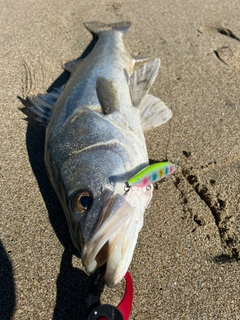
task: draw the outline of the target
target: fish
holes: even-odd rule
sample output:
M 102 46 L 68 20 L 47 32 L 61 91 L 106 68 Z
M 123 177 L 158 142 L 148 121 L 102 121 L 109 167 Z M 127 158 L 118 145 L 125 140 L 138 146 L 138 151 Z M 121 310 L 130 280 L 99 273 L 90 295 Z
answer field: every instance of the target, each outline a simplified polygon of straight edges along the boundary
M 125 48 L 123 41 L 123 36 L 132 24 L 126 21 L 109 24 L 94 21 L 83 24 L 97 40 L 91 52 L 85 57 L 66 63 L 64 67 L 70 74 L 69 80 L 62 87 L 54 88 L 51 92 L 33 97 L 29 97 L 31 104 L 30 110 L 38 116 L 37 120 L 46 126 L 46 132 L 44 158 L 49 178 L 64 210 L 69 229 L 74 246 L 78 249 L 82 262 L 87 274 L 91 274 L 101 266 L 106 265 L 104 278 L 105 282 L 109 287 L 113 287 L 119 283 L 126 273 L 129 267 L 133 256 L 139 233 L 143 225 L 144 213 L 152 198 L 153 186 L 138 188 L 133 187 L 125 193 L 125 182 L 150 164 L 145 141 L 144 132 L 159 126 L 168 121 L 172 115 L 171 110 L 159 99 L 150 94 L 149 91 L 155 80 L 160 66 L 160 58 L 133 57 Z

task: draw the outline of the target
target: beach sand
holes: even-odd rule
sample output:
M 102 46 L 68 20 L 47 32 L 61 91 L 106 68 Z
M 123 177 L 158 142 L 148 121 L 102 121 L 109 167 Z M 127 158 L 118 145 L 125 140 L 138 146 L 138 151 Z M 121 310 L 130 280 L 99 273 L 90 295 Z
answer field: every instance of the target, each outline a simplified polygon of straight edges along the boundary
M 176 173 L 156 185 L 150 208 L 146 210 L 144 226 L 140 234 L 130 269 L 134 284 L 135 294 L 131 318 L 136 320 L 147 319 L 240 319 L 240 93 L 240 6 L 239 1 L 208 0 L 164 1 L 159 0 L 107 1 L 78 0 L 66 1 L 56 1 L 6 0 L 1 3 L 0 36 L 1 50 L 0 79 L 1 113 L 0 138 L 0 215 L 0 319 L 86 319 L 86 297 L 89 281 L 72 246 L 63 212 L 47 177 L 43 162 L 44 128 L 29 114 L 23 114 L 26 97 L 43 93 L 54 83 L 63 81 L 66 76 L 62 68 L 63 64 L 80 56 L 91 42 L 91 34 L 83 27 L 83 22 L 96 20 L 110 23 L 125 20 L 132 21 L 132 26 L 123 39 L 127 48 L 134 55 L 161 57 L 161 69 L 150 92 L 160 98 L 172 109 L 173 117 L 167 124 L 145 134 L 150 159 L 161 161 L 167 158 L 178 165 Z M 113 290 L 105 287 L 101 301 L 116 304 L 120 301 L 124 286 L 124 281 Z

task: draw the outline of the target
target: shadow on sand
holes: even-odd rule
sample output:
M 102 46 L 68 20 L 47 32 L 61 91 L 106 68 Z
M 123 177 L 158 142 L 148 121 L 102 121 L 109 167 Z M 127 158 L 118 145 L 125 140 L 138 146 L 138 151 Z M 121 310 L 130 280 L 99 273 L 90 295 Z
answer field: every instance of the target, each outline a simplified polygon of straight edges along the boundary
M 65 217 L 59 201 L 48 179 L 44 163 L 44 154 L 45 128 L 36 121 L 30 111 L 28 110 L 29 102 L 19 97 L 24 106 L 25 107 L 20 110 L 28 116 L 28 124 L 26 136 L 26 141 L 30 164 L 38 182 L 39 188 L 47 208 L 51 224 L 57 236 L 65 249 L 62 258 L 59 275 L 57 281 L 57 290 L 56 303 L 53 318 L 55 320 L 62 319 L 79 319 L 84 320 L 87 316 L 87 294 L 92 276 L 88 277 L 83 271 L 72 266 L 72 256 L 75 255 L 79 256 L 72 243 Z M 70 74 L 65 70 L 48 89 L 47 92 L 51 92 L 55 88 L 61 87 L 63 85 L 68 81 Z M 97 40 L 93 38 L 91 42 L 79 59 L 82 59 L 87 56 L 94 46 Z
M 12 266 L 10 259 L 7 254 L 3 245 L 0 240 L 0 319 L 4 320 L 8 320 L 12 318 L 14 312 L 15 304 L 15 289 Z

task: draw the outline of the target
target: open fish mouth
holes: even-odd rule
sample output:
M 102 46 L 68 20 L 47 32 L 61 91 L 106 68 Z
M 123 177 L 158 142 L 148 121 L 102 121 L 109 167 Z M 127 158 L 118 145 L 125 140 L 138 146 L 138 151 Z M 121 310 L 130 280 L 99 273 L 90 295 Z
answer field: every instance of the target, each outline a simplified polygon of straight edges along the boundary
M 133 220 L 132 215 L 134 209 L 132 207 L 124 197 L 117 193 L 114 197 L 104 203 L 100 216 L 100 221 L 92 238 L 85 245 L 82 252 L 82 261 L 88 274 L 95 271 L 95 269 L 106 263 L 105 282 L 110 287 L 114 286 L 122 279 L 126 272 L 132 259 L 132 255 L 137 239 L 138 231 L 136 235 L 134 226 L 132 224 Z

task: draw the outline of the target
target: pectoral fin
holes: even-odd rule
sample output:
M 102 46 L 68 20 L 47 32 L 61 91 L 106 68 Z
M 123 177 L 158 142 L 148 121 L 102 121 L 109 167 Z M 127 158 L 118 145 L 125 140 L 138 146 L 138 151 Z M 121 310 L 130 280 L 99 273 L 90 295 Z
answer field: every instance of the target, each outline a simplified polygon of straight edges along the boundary
M 129 88 L 133 106 L 140 108 L 140 114 L 142 125 L 144 131 L 157 127 L 166 122 L 171 118 L 172 114 L 171 110 L 160 100 L 152 95 L 148 94 L 148 92 L 154 82 L 158 72 L 160 65 L 160 58 L 155 59 L 146 63 L 141 67 L 135 71 L 132 75 L 129 80 Z
M 71 61 L 68 62 L 63 65 L 64 70 L 69 71 L 67 72 L 73 73 L 76 68 L 79 64 L 80 63 L 85 59 L 82 58 L 81 58 Z
M 137 107 L 141 104 L 140 103 L 143 98 L 148 92 L 154 82 L 158 72 L 158 70 L 160 66 L 160 60 L 161 59 L 157 58 L 153 60 L 144 64 L 132 74 L 129 80 L 129 88 L 133 106 Z
M 168 121 L 172 116 L 172 112 L 161 100 L 157 98 L 152 95 L 148 94 L 142 100 L 139 107 L 140 109 L 140 116 L 143 130 L 146 131 L 152 129 L 161 125 Z
M 110 79 L 107 79 L 103 77 L 99 77 L 96 83 L 96 88 L 97 94 L 103 113 L 106 115 L 110 114 L 114 112 L 119 111 L 120 107 L 120 105 L 118 93 L 117 86 L 114 80 Z

